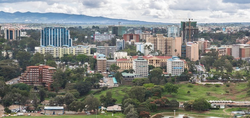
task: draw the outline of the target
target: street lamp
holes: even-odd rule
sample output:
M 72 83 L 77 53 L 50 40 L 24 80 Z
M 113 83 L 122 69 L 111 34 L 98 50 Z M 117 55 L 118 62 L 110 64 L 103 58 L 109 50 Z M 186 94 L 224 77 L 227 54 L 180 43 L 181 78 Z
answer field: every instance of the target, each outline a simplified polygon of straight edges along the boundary
M 175 109 L 174 111 L 174 118 L 175 118 Z

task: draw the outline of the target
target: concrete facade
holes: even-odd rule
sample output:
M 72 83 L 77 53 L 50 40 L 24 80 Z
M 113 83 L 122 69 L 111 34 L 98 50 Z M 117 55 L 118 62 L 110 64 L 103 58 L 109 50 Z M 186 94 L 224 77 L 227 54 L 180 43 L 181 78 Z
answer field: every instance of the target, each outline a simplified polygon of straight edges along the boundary
M 64 56 L 65 54 L 69 54 L 76 55 L 83 54 L 90 55 L 91 51 L 91 49 L 87 46 L 78 45 L 78 46 L 69 47 L 65 46 L 59 47 L 50 46 L 42 47 L 44 46 L 40 47 L 35 47 L 35 53 L 38 53 L 36 52 L 43 54 L 49 53 L 49 54 L 53 55 L 54 58 L 60 58 Z
M 184 61 L 180 60 L 178 57 L 174 56 L 172 58 L 167 60 L 167 73 L 173 75 L 180 75 L 184 72 L 184 68 L 185 66 Z
M 97 53 L 106 55 L 108 57 L 114 58 L 114 51 L 115 53 L 117 49 L 116 46 L 97 46 Z
M 148 64 L 147 60 L 143 59 L 143 57 L 138 57 L 137 59 L 133 60 L 133 70 L 135 71 L 134 74 L 136 74 L 138 76 L 143 77 L 147 77 L 148 75 Z

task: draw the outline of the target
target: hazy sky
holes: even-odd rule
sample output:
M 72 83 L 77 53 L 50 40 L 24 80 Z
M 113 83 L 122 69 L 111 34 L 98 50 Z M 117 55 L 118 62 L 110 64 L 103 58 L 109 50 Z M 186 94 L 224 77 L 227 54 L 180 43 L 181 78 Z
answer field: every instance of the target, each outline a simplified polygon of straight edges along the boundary
M 92 16 L 100 16 L 112 18 L 117 18 L 133 20 L 137 20 L 155 22 L 173 22 L 178 23 L 182 20 L 187 20 L 188 18 L 192 18 L 197 21 L 200 22 L 250 22 L 250 0 L 0 0 L 0 11 L 11 12 L 17 12 L 15 11 L 26 12 L 28 11 L 33 12 L 39 12 L 43 13 L 48 12 L 52 12 L 74 14 L 82 14 Z

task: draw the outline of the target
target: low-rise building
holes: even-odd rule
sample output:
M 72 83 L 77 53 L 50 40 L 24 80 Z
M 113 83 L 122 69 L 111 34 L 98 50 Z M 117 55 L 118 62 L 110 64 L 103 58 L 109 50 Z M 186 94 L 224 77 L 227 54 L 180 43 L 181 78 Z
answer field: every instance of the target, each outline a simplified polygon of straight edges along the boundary
M 97 71 L 103 73 L 101 72 L 106 72 L 107 70 L 107 59 L 105 58 L 97 58 Z
M 184 61 L 179 59 L 178 57 L 174 56 L 170 59 L 168 59 L 167 64 L 167 73 L 173 75 L 181 75 L 184 71 L 184 65 L 185 67 Z
M 97 51 L 96 52 L 100 54 L 103 54 L 110 58 L 114 58 L 114 52 L 118 51 L 117 50 L 116 46 L 97 46 Z
M 127 59 L 128 57 L 128 56 L 127 52 L 114 52 L 114 58 L 115 60 L 120 59 Z
M 70 47 L 66 46 L 59 47 L 49 46 L 44 47 L 44 46 L 39 47 L 35 47 L 35 53 L 38 53 L 36 52 L 43 54 L 49 53 L 49 54 L 53 55 L 54 58 L 60 58 L 64 56 L 66 54 L 70 55 L 68 54 L 76 55 L 83 54 L 90 55 L 91 51 L 91 50 L 88 46 L 78 45 L 79 46 L 74 46 Z

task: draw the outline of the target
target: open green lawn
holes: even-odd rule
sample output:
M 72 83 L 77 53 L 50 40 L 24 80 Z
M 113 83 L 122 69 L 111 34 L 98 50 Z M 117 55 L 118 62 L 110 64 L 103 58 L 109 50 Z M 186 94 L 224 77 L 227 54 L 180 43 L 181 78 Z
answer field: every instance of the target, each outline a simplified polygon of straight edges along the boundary
M 99 99 L 101 95 L 106 95 L 107 90 L 108 91 L 111 91 L 112 93 L 112 97 L 116 99 L 117 99 L 116 105 L 117 104 L 121 104 L 123 98 L 127 91 L 130 90 L 131 86 L 121 86 L 119 87 L 111 88 L 101 92 L 101 93 L 96 94 L 93 96 Z
M 112 117 L 112 113 L 109 113 L 105 115 L 96 115 L 98 116 L 94 115 L 68 115 L 54 116 L 15 116 L 15 118 L 97 118 L 95 117 L 100 118 L 112 118 L 110 117 L 115 118 L 124 118 L 125 116 L 124 114 L 120 113 L 113 114 L 115 115 Z
M 190 100 L 193 100 L 201 97 L 205 98 L 209 100 L 250 100 L 250 97 L 246 96 L 247 88 L 246 83 L 232 83 L 231 82 L 230 87 L 226 87 L 226 85 L 221 85 L 218 87 L 217 87 L 214 85 L 204 85 L 192 84 L 191 87 L 187 85 L 190 85 L 188 84 L 178 84 L 179 87 L 178 92 L 179 93 L 174 93 L 171 95 L 165 92 L 161 95 L 167 97 L 170 99 L 175 99 L 178 101 L 182 101 L 182 102 Z M 190 91 L 189 95 L 188 92 L 188 91 Z

